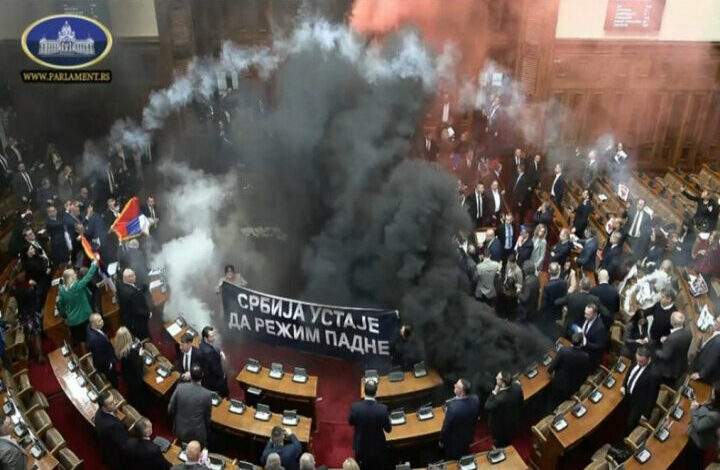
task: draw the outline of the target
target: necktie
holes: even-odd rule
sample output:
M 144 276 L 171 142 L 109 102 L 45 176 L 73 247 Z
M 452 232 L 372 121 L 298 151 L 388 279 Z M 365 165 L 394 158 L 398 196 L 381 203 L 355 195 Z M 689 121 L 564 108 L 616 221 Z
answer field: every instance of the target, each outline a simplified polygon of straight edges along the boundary
M 512 245 L 512 238 L 510 226 L 506 224 L 506 240 L 505 247 L 506 249 L 510 249 Z
M 635 386 L 642 372 L 644 371 L 645 367 L 641 366 L 638 364 L 633 370 L 629 379 L 628 384 L 628 394 L 632 394 Z
M 426 150 L 429 151 L 430 149 L 431 144 L 429 139 L 426 139 Z
M 27 172 L 23 172 L 22 175 L 26 183 L 29 192 L 32 192 L 33 188 L 31 181 Z
M 185 353 L 184 363 L 184 367 L 185 371 L 189 371 L 190 369 L 190 353 L 188 352 L 189 353 Z
M 586 337 L 591 325 L 591 324 L 588 320 L 585 320 L 583 327 L 583 333 Z
M 477 209 L 476 214 L 476 218 L 480 218 L 482 214 L 482 200 L 481 196 L 476 193 L 476 205 Z
M 109 188 L 111 193 L 115 192 L 114 191 L 115 184 L 114 180 L 114 176 L 112 170 L 108 168 L 107 172 L 108 178 Z
M 8 166 L 7 161 L 3 155 L 0 155 L 0 164 L 5 172 L 7 172 L 8 168 Z

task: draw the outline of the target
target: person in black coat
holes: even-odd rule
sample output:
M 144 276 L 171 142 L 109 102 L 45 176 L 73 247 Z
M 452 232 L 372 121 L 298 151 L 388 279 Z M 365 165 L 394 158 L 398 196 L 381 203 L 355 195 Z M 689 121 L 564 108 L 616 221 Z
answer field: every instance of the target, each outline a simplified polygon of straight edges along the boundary
M 33 195 L 35 190 L 35 185 L 30 174 L 26 171 L 24 163 L 20 163 L 17 170 L 12 179 L 12 189 L 16 197 L 26 203 L 30 203 L 33 199 Z
M 593 370 L 599 366 L 608 345 L 608 330 L 603 323 L 602 319 L 598 313 L 598 308 L 597 304 L 591 303 L 585 307 L 585 321 L 582 325 L 581 330 L 584 336 L 584 340 L 583 349 L 588 353 L 590 360 L 590 365 Z
M 616 287 L 609 283 L 609 273 L 603 269 L 598 272 L 598 284 L 590 290 L 590 294 L 595 296 L 599 299 L 601 304 L 608 310 L 608 316 L 602 318 L 606 327 L 610 327 L 614 321 L 615 315 L 619 312 L 620 306 L 620 297 Z
M 693 380 L 699 380 L 706 383 L 715 384 L 720 381 L 720 317 L 716 317 L 713 334 L 701 343 L 698 351 L 693 362 L 693 373 L 689 376 Z
M 633 251 L 634 257 L 638 260 L 643 259 L 646 255 L 649 243 L 652 223 L 652 218 L 645 210 L 645 200 L 639 199 L 634 207 L 630 208 L 628 212 L 627 222 L 625 226 L 628 241 Z
M 592 213 L 593 207 L 591 203 L 591 196 L 589 190 L 584 190 L 582 194 L 582 200 L 575 210 L 573 224 L 574 233 L 578 236 L 582 236 L 588 224 L 590 214 Z
M 442 427 L 439 444 L 444 450 L 444 459 L 449 460 L 456 460 L 469 453 L 469 447 L 472 442 L 479 412 L 479 399 L 476 394 L 471 394 L 471 383 L 466 379 L 459 379 L 454 386 L 455 397 L 448 402 Z
M 649 327 L 645 311 L 640 308 L 632 317 L 626 326 L 623 341 L 623 346 L 621 351 L 621 355 L 632 359 L 635 357 L 635 353 L 640 346 L 649 343 Z
M 602 251 L 602 259 L 600 267 L 608 271 L 611 280 L 616 281 L 619 277 L 623 252 L 622 251 L 622 236 L 620 232 L 614 231 L 610 236 L 608 241 Z
M 530 204 L 530 197 L 532 189 L 532 184 L 525 170 L 525 165 L 521 162 L 517 167 L 518 174 L 513 183 L 512 189 L 513 209 L 517 211 L 520 223 L 523 223 L 525 214 Z
M 170 462 L 166 460 L 160 448 L 151 439 L 153 430 L 151 422 L 147 418 L 143 417 L 134 425 L 134 431 L 138 437 L 134 437 L 129 439 L 126 445 L 126 453 L 130 467 L 138 470 L 142 469 L 165 470 L 169 470 L 171 466 Z
M 117 416 L 117 405 L 113 395 L 106 391 L 99 393 L 98 401 L 99 407 L 95 415 L 94 420 L 95 429 L 97 434 L 103 461 L 108 467 L 114 470 L 125 470 L 126 464 L 126 445 L 129 437 L 127 428 Z
M 143 291 L 136 287 L 136 277 L 135 272 L 131 269 L 127 268 L 122 273 L 122 281 L 117 286 L 118 303 L 122 320 L 134 336 L 142 340 L 150 337 L 149 327 L 150 309 L 146 298 Z
M 555 169 L 555 175 L 551 184 L 550 189 L 550 194 L 558 208 L 562 207 L 565 185 L 564 177 L 562 174 L 562 167 L 560 164 L 556 164 Z
M 568 287 L 566 280 L 561 278 L 561 266 L 556 262 L 551 262 L 548 268 L 549 281 L 545 284 L 543 291 L 540 310 L 541 324 L 547 327 L 547 331 L 549 332 L 554 330 L 555 321 L 561 318 L 561 308 L 556 306 L 557 300 L 566 296 Z
M 522 266 L 523 272 L 523 282 L 518 292 L 519 316 L 521 320 L 536 322 L 538 321 L 537 314 L 539 294 L 540 287 L 538 278 L 535 273 L 535 266 L 531 260 L 526 260 Z
M 203 364 L 203 374 L 202 385 L 209 390 L 216 392 L 222 397 L 227 397 L 229 393 L 228 388 L 226 375 L 223 369 L 223 362 L 225 359 L 225 354 L 217 349 L 214 344 L 216 338 L 215 329 L 210 326 L 205 326 L 202 331 L 202 339 L 199 348 Z
M 554 211 L 550 205 L 550 201 L 544 201 L 538 208 L 533 217 L 533 228 L 540 224 L 550 227 L 552 223 L 554 216 Z
M 485 196 L 485 189 L 483 183 L 478 183 L 474 191 L 465 198 L 465 205 L 472 221 L 475 225 L 475 227 L 480 227 L 486 223 L 490 214 L 488 205 Z
M 671 322 L 672 328 L 669 335 L 661 338 L 662 345 L 660 349 L 656 350 L 654 359 L 659 373 L 665 383 L 675 389 L 678 381 L 685 373 L 688 365 L 688 353 L 692 340 L 692 333 L 690 328 L 685 326 L 685 315 L 681 312 L 676 311 L 671 314 Z
M 595 270 L 596 264 L 596 259 L 598 248 L 598 243 L 594 228 L 588 227 L 584 231 L 585 239 L 578 239 L 577 242 L 583 246 L 580 255 L 576 258 L 576 263 L 578 267 L 584 270 Z
M 644 346 L 637 349 L 634 365 L 633 364 L 626 376 L 621 392 L 625 397 L 629 405 L 629 413 L 626 426 L 626 430 L 629 434 L 638 424 L 642 416 L 649 418 L 658 396 L 660 383 L 659 377 L 656 369 L 651 359 L 649 350 Z
M 492 229 L 489 229 L 486 233 L 486 242 L 487 250 L 492 260 L 497 262 L 501 262 L 504 257 L 504 251 L 503 246 L 501 240 L 497 237 Z
M 585 320 L 585 307 L 591 303 L 599 306 L 600 314 L 605 317 L 609 315 L 606 308 L 601 304 L 599 299 L 595 296 L 590 294 L 591 284 L 590 280 L 584 276 L 579 283 L 579 291 L 570 293 L 566 296 L 556 300 L 555 305 L 559 307 L 567 306 L 568 312 L 565 321 L 565 333 L 568 338 L 572 333 L 570 328 L 574 325 L 581 326 Z
M 660 292 L 660 301 L 653 305 L 646 313 L 648 317 L 652 316 L 653 319 L 649 333 L 649 337 L 653 344 L 658 345 L 662 336 L 667 336 L 670 332 L 671 326 L 670 319 L 671 315 L 676 309 L 674 302 L 676 295 L 672 288 L 666 287 Z
M 485 403 L 485 410 L 488 415 L 488 426 L 493 437 L 494 445 L 497 448 L 503 448 L 509 446 L 518 426 L 522 419 L 522 413 L 524 402 L 524 398 L 522 389 L 519 383 L 513 381 L 512 376 L 509 372 L 499 372 L 496 378 L 496 385 L 493 391 L 489 395 Z
M 560 231 L 558 243 L 554 246 L 552 248 L 550 252 L 550 262 L 557 262 L 562 268 L 569 259 L 572 249 L 572 243 L 570 239 L 570 233 L 568 229 L 565 228 Z
M 70 257 L 69 244 L 71 244 L 70 234 L 66 232 L 66 227 L 64 221 L 64 212 L 59 215 L 55 206 L 51 205 L 46 208 L 47 217 L 45 221 L 45 228 L 50 239 L 50 245 L 51 259 L 55 265 L 68 262 Z
M 191 370 L 194 365 L 198 365 L 202 368 L 204 364 L 201 351 L 198 347 L 194 347 L 193 344 L 194 337 L 191 333 L 186 333 L 180 338 L 179 351 L 180 349 L 177 359 L 177 369 L 181 375 L 181 380 L 186 381 L 186 382 L 191 380 Z
M 517 236 L 517 232 L 513 224 L 513 215 L 509 213 L 504 215 L 504 219 L 502 223 L 495 232 L 500 244 L 504 251 L 504 260 L 513 250 Z
M 139 343 L 135 343 L 129 331 L 126 327 L 119 327 L 113 340 L 113 346 L 115 351 L 115 355 L 119 358 L 121 365 L 121 375 L 127 387 L 127 401 L 142 414 L 146 413 L 148 409 L 150 400 L 147 389 L 144 383 L 144 363 L 142 355 L 143 351 Z
M 588 353 L 582 349 L 583 337 L 582 333 L 574 333 L 571 338 L 572 346 L 563 346 L 557 353 L 551 362 L 548 366 L 548 372 L 552 375 L 551 386 L 552 392 L 553 408 L 557 404 L 568 399 L 577 391 L 587 378 L 590 371 L 590 361 Z
M 718 207 L 716 200 L 710 199 L 710 193 L 707 189 L 703 189 L 699 197 L 687 192 L 686 188 L 681 188 L 681 191 L 684 196 L 693 201 L 697 202 L 697 207 L 694 215 L 693 220 L 697 227 L 702 231 L 710 231 L 714 230 L 717 224 L 718 216 Z
M 533 241 L 529 234 L 526 230 L 522 230 L 521 234 L 516 243 L 516 256 L 517 262 L 520 266 L 524 266 L 525 261 L 530 260 L 534 246 Z
M 384 468 L 384 461 L 387 454 L 385 432 L 391 432 L 392 428 L 389 409 L 386 405 L 377 402 L 375 398 L 377 391 L 377 382 L 373 380 L 367 380 L 364 385 L 365 399 L 352 404 L 348 421 L 350 425 L 354 427 L 353 446 L 355 457 L 360 466 L 364 470 L 372 470 Z
M 103 330 L 104 324 L 103 318 L 100 314 L 94 313 L 90 315 L 86 336 L 87 343 L 92 354 L 93 364 L 96 370 L 105 375 L 114 387 L 118 388 L 118 380 L 115 367 L 118 361 L 112 344 Z

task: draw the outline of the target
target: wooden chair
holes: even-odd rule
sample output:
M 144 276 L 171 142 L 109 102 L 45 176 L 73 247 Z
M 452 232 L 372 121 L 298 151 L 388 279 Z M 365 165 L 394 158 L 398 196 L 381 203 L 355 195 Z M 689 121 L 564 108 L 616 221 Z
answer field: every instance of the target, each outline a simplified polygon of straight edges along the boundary
M 86 354 L 79 358 L 79 363 L 80 367 L 87 377 L 90 378 L 97 373 L 93 360 L 91 352 Z
M 666 385 L 662 384 L 660 388 L 656 402 L 657 406 L 661 408 L 665 414 L 669 411 L 677 396 L 677 392 Z
M 57 454 L 56 457 L 64 470 L 78 470 L 83 468 L 83 461 L 78 458 L 76 454 L 66 447 L 60 449 Z
M 535 425 L 531 427 L 532 439 L 531 452 L 532 456 L 531 460 L 535 462 L 540 461 L 544 451 L 547 441 L 547 437 L 550 431 L 550 426 L 553 419 L 553 415 L 548 415 L 542 419 Z
M 126 426 L 129 430 L 132 430 L 135 424 L 140 420 L 142 416 L 140 414 L 135 408 L 130 405 L 126 404 L 121 409 L 124 415 L 123 421 Z
M 572 400 L 567 400 L 563 402 L 555 409 L 554 413 L 555 415 L 568 413 L 577 403 L 576 401 L 571 399 Z
M 640 425 L 646 427 L 649 431 L 654 433 L 656 430 L 658 425 L 665 414 L 662 409 L 657 406 L 655 406 L 651 412 L 650 416 L 647 420 L 644 416 L 641 416 L 640 421 Z
M 28 410 L 32 410 L 36 408 L 45 409 L 49 408 L 49 403 L 46 397 L 43 393 L 36 390 L 33 390 L 32 392 L 21 397 L 22 402 Z
M 624 439 L 624 443 L 630 448 L 636 452 L 641 445 L 650 436 L 650 432 L 645 426 L 639 425 Z
M 47 430 L 54 426 L 49 416 L 43 409 L 38 409 L 26 415 L 35 430 L 37 435 L 42 438 Z
M 17 385 L 16 395 L 22 398 L 23 397 L 32 393 L 34 389 L 27 374 L 27 369 L 24 369 L 13 376 Z
M 50 454 L 56 456 L 57 452 L 62 448 L 66 447 L 66 442 L 60 432 L 56 428 L 52 427 L 48 429 L 42 439 Z
M 600 448 L 590 457 L 593 462 L 597 462 L 602 461 L 606 462 L 606 458 L 608 454 L 609 449 L 611 448 L 611 444 L 607 443 Z
M 19 326 L 7 330 L 4 335 L 5 343 L 5 355 L 13 366 L 13 367 L 21 367 L 27 364 L 28 358 L 29 356 L 24 334 L 22 330 Z
M 111 388 L 111 386 L 104 378 L 101 374 L 96 373 L 89 378 L 90 382 L 94 385 L 97 390 L 98 394 Z
M 606 367 L 601 365 L 598 370 L 588 377 L 586 383 L 590 384 L 594 387 L 601 385 L 610 372 Z
M 142 345 L 143 349 L 149 352 L 152 356 L 156 358 L 162 356 L 162 355 L 156 346 L 152 343 L 148 341 L 147 341 Z
M 117 407 L 120 409 L 127 403 L 125 399 L 119 391 L 113 388 L 111 388 L 107 391 L 114 397 Z
M 574 399 L 578 402 L 580 402 L 587 398 L 595 387 L 591 384 L 585 383 L 580 388 L 573 396 Z
M 611 468 L 609 462 L 603 459 L 604 460 L 593 461 L 584 468 L 584 470 L 611 470 Z

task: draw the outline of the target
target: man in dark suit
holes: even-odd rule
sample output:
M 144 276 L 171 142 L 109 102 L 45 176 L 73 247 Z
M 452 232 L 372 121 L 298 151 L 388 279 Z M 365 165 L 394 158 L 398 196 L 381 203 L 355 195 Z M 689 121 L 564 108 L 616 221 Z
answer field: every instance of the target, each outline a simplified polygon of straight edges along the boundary
M 476 394 L 471 394 L 471 383 L 466 379 L 459 379 L 454 386 L 455 397 L 448 401 L 440 437 L 440 445 L 444 450 L 444 459 L 449 460 L 456 460 L 469 453 L 469 447 L 472 441 L 479 411 L 479 399 Z
M 550 262 L 548 269 L 549 280 L 544 287 L 540 310 L 541 322 L 545 327 L 550 327 L 560 318 L 561 308 L 556 306 L 557 300 L 566 296 L 568 287 L 566 279 L 560 279 L 561 267 L 557 262 Z M 549 328 L 546 330 L 551 331 Z
M 150 309 L 146 298 L 144 294 L 136 285 L 136 277 L 135 273 L 132 269 L 126 268 L 122 273 L 122 281 L 117 286 L 118 303 L 122 320 L 134 336 L 142 340 L 150 337 L 149 327 Z
M 525 261 L 530 260 L 534 246 L 533 241 L 530 236 L 526 229 L 521 231 L 520 235 L 515 245 L 516 247 L 516 259 L 519 265 L 523 266 Z
M 670 320 L 672 312 L 677 310 L 674 305 L 674 301 L 677 296 L 671 287 L 665 287 L 660 294 L 660 301 L 655 304 L 646 312 L 646 316 L 652 316 L 653 320 L 649 332 L 649 338 L 655 345 L 659 345 L 661 337 L 669 335 L 671 328 L 671 324 Z
M 5 156 L 8 160 L 12 169 L 17 169 L 21 163 L 25 162 L 24 153 L 19 144 L 17 140 L 13 137 L 8 137 L 8 144 L 5 148 Z
M 590 371 L 590 362 L 588 353 L 582 349 L 583 337 L 582 333 L 574 333 L 571 338 L 572 346 L 563 346 L 557 353 L 551 362 L 548 366 L 548 371 L 552 376 L 551 386 L 552 392 L 553 408 L 557 404 L 570 398 L 580 387 L 586 379 Z
M 496 237 L 495 233 L 492 229 L 488 229 L 486 233 L 486 248 L 490 256 L 490 259 L 497 262 L 501 262 L 504 256 L 504 252 L 503 248 L 502 243 L 499 238 Z
M 104 324 L 103 318 L 100 314 L 94 313 L 90 315 L 86 337 L 88 345 L 92 354 L 93 363 L 96 370 L 105 375 L 114 387 L 117 388 L 118 382 L 115 366 L 118 361 L 112 344 L 103 330 Z
M 550 187 L 550 194 L 558 208 L 562 207 L 565 185 L 564 177 L 562 174 L 562 167 L 559 163 L 555 165 L 554 173 L 555 173 L 553 181 Z
M 433 136 L 433 133 L 431 129 L 425 129 L 424 136 L 418 144 L 418 154 L 425 160 L 432 162 L 436 161 L 438 156 L 439 150 L 437 143 Z
M 375 398 L 377 391 L 377 382 L 373 380 L 367 380 L 364 386 L 365 398 L 352 404 L 348 421 L 350 425 L 354 426 L 353 447 L 356 459 L 363 470 L 372 470 L 384 468 L 384 461 L 386 454 L 386 445 L 385 432 L 391 432 L 392 428 L 389 409 L 386 405 L 377 402 Z
M 194 336 L 190 333 L 185 333 L 181 338 L 179 346 L 180 352 L 177 359 L 177 369 L 181 375 L 181 380 L 187 382 L 191 381 L 191 370 L 196 365 L 202 368 L 204 364 L 201 350 L 193 345 Z
M 490 183 L 490 187 L 487 192 L 488 214 L 490 219 L 494 221 L 493 225 L 498 222 L 503 208 L 503 197 L 504 191 L 500 188 L 498 180 L 494 180 Z
M 553 246 L 550 252 L 550 262 L 557 262 L 562 268 L 569 259 L 572 249 L 572 243 L 570 239 L 570 232 L 567 228 L 563 228 L 560 232 L 558 237 L 559 239 L 557 244 Z
M 650 357 L 650 351 L 644 346 L 640 346 L 636 352 L 635 361 L 631 367 L 625 379 L 621 392 L 625 397 L 629 405 L 629 413 L 626 426 L 626 431 L 630 432 L 637 426 L 642 416 L 649 418 L 658 396 L 660 383 L 658 375 Z
M 696 225 L 703 231 L 711 231 L 716 227 L 718 219 L 718 207 L 716 200 L 710 199 L 710 193 L 707 189 L 703 189 L 699 197 L 690 193 L 683 187 L 681 190 L 684 196 L 693 201 L 697 202 L 697 207 L 693 219 Z
M 717 317 L 714 325 L 714 331 L 710 337 L 702 342 L 693 362 L 693 373 L 689 376 L 693 380 L 699 380 L 706 383 L 713 384 L 717 384 L 720 380 L 720 317 Z
M 142 214 L 144 214 L 148 220 L 150 224 L 149 231 L 156 229 L 159 222 L 159 216 L 155 202 L 154 197 L 152 196 L 148 196 L 146 203 L 142 204 L 140 209 Z
M 99 407 L 95 415 L 94 420 L 95 429 L 97 434 L 103 461 L 106 465 L 114 470 L 121 470 L 125 468 L 126 455 L 125 451 L 127 442 L 129 437 L 127 428 L 117 416 L 117 405 L 113 395 L 106 391 L 99 393 L 98 400 Z
M 472 193 L 466 197 L 465 204 L 471 219 L 475 225 L 475 227 L 480 227 L 486 222 L 488 214 L 487 207 L 487 203 L 485 200 L 485 189 L 483 183 L 478 183 Z
M 602 259 L 600 267 L 607 270 L 610 276 L 613 281 L 617 280 L 620 275 L 620 271 L 622 258 L 622 236 L 620 232 L 614 231 L 610 236 L 608 241 L 605 246 L 602 253 Z
M 584 232 L 585 238 L 576 240 L 583 246 L 580 255 L 576 258 L 576 263 L 582 270 L 595 270 L 598 245 L 595 231 L 592 227 L 587 227 Z
M 512 375 L 508 372 L 504 371 L 498 373 L 496 377 L 496 385 L 494 389 L 488 396 L 485 403 L 485 410 L 488 416 L 488 426 L 493 437 L 494 445 L 497 448 L 503 448 L 509 446 L 518 426 L 522 419 L 522 412 L 524 403 L 523 392 L 519 383 L 513 381 Z
M 523 223 L 525 214 L 530 203 L 531 187 L 531 183 L 528 176 L 525 172 L 525 165 L 521 163 L 517 168 L 518 169 L 518 173 L 513 183 L 512 189 L 513 205 L 513 210 L 517 210 L 520 223 Z
M 627 239 L 633 251 L 634 257 L 639 260 L 645 257 L 650 241 L 651 225 L 652 219 L 650 215 L 645 212 L 645 199 L 639 199 L 634 207 L 628 209 L 627 226 Z
M 286 470 L 298 470 L 299 458 L 302 452 L 302 445 L 289 428 L 283 428 L 279 426 L 274 426 L 271 431 L 271 438 L 267 443 L 260 459 L 263 464 L 266 464 L 269 455 L 275 453 L 280 456 L 282 467 Z
M 518 286 L 518 298 L 519 307 L 518 319 L 531 322 L 537 322 L 537 313 L 539 294 L 539 280 L 535 273 L 535 266 L 531 260 L 527 260 L 522 264 L 523 274 L 523 284 Z
M 202 367 L 196 364 L 191 367 L 191 382 L 180 382 L 171 396 L 168 407 L 168 413 L 173 420 L 173 431 L 180 442 L 188 442 L 196 439 L 203 447 L 207 445 L 211 422 L 212 400 L 213 393 L 201 386 L 202 374 Z
M 592 213 L 593 207 L 591 203 L 591 197 L 590 193 L 587 189 L 582 192 L 582 199 L 580 203 L 576 208 L 574 213 L 573 226 L 574 232 L 578 237 L 582 237 L 588 224 L 590 214 Z
M 217 392 L 222 397 L 228 397 L 228 388 L 226 375 L 223 369 L 223 362 L 225 359 L 225 353 L 217 349 L 214 343 L 216 338 L 215 329 L 211 326 L 205 326 L 202 331 L 202 341 L 199 348 L 203 364 L 203 376 L 202 385 L 209 390 Z
M 608 343 L 608 331 L 598 313 L 598 306 L 594 303 L 590 303 L 585 308 L 585 321 L 581 328 L 584 338 L 583 349 L 589 354 L 591 370 L 593 370 L 599 366 L 603 355 L 606 350 Z
M 678 381 L 685 373 L 688 365 L 688 353 L 692 340 L 692 333 L 690 328 L 685 326 L 685 316 L 682 312 L 676 311 L 671 314 L 671 322 L 672 328 L 669 335 L 661 337 L 662 347 L 655 352 L 655 362 L 658 371 L 664 382 L 670 387 L 675 388 Z
M 619 312 L 620 304 L 620 298 L 616 287 L 609 283 L 609 275 L 607 270 L 602 269 L 597 272 L 598 284 L 590 290 L 590 294 L 597 297 L 608 312 L 608 316 L 603 317 L 603 322 L 607 328 L 611 327 L 614 321 L 615 315 Z
M 33 200 L 33 195 L 35 188 L 35 186 L 30 175 L 26 170 L 24 163 L 20 163 L 16 172 L 13 177 L 12 183 L 13 193 L 24 202 L 28 203 Z
M 589 293 L 592 284 L 588 278 L 584 277 L 579 281 L 579 291 L 570 293 L 566 296 L 559 299 L 555 302 L 556 307 L 560 307 L 567 306 L 568 312 L 565 321 L 565 328 L 566 336 L 570 337 L 572 333 L 571 328 L 572 325 L 582 326 L 585 320 L 585 310 L 586 306 L 592 303 L 596 305 L 600 305 L 599 309 L 603 316 L 608 316 L 607 309 L 602 305 L 597 297 Z
M 516 239 L 516 231 L 513 225 L 513 216 L 510 212 L 504 215 L 503 222 L 496 231 L 496 234 L 500 241 L 504 251 L 504 260 L 512 252 Z
M 160 449 L 151 439 L 153 431 L 151 422 L 147 418 L 143 417 L 134 426 L 134 430 L 138 437 L 129 439 L 126 446 L 127 457 L 131 468 L 138 469 L 146 469 L 169 470 L 172 466 L 165 458 Z
M 527 171 L 531 190 L 534 190 L 540 187 L 543 170 L 542 172 L 541 160 L 542 158 L 538 152 L 533 158 L 527 165 Z

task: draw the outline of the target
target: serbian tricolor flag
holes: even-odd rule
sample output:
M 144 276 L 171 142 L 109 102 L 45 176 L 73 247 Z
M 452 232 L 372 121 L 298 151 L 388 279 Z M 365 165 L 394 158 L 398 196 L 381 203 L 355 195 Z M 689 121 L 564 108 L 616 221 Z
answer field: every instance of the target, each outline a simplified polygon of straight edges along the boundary
M 128 240 L 139 236 L 144 233 L 148 236 L 150 223 L 146 216 L 140 212 L 140 203 L 138 197 L 132 197 L 125 205 L 120 214 L 110 228 L 117 234 L 119 241 Z
M 90 260 L 94 260 L 96 256 L 96 254 L 93 250 L 91 243 L 88 241 L 84 235 L 81 235 L 80 238 L 81 244 L 84 251 L 86 255 Z

